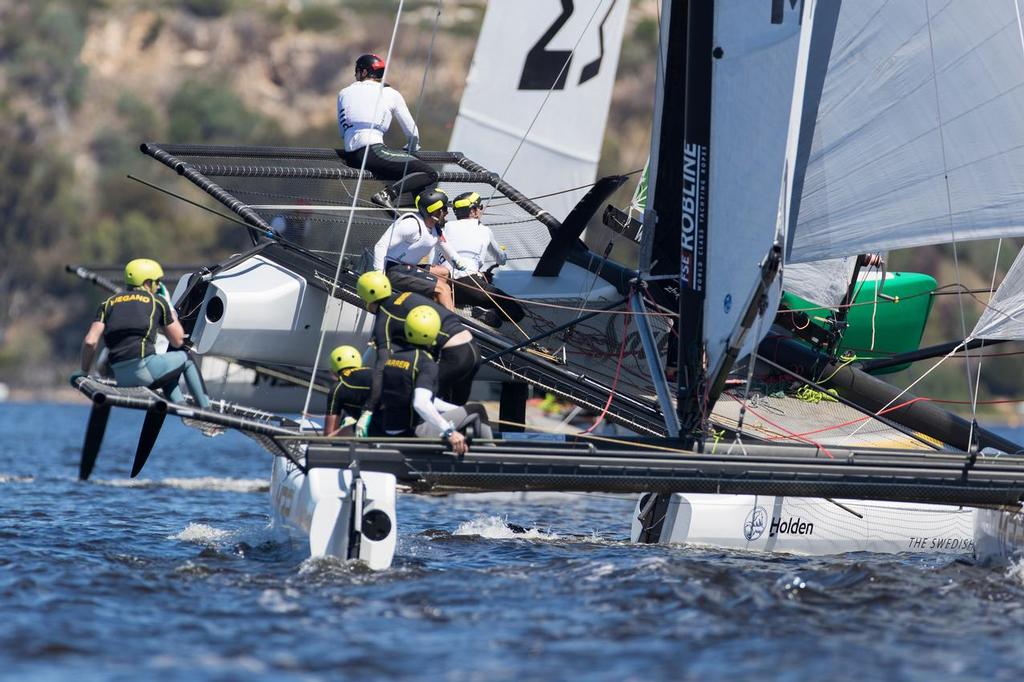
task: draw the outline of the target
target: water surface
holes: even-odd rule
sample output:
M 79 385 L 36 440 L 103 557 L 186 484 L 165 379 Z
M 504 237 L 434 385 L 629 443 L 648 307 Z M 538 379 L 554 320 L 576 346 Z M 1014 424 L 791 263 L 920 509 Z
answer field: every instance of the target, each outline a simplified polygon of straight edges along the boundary
M 142 415 L 115 411 L 91 482 L 77 482 L 78 455 L 89 408 L 80 405 L 0 404 L 0 679 L 73 679 L 252 680 L 410 678 L 447 680 L 636 679 L 708 680 L 935 679 L 1020 680 L 1024 667 L 1024 568 L 986 567 L 948 557 L 853 555 L 825 559 L 628 544 L 628 523 L 633 500 L 597 495 L 399 497 L 399 544 L 394 568 L 378 573 L 335 561 L 312 561 L 269 531 L 269 455 L 237 433 L 210 440 L 170 418 L 140 479 L 127 478 Z M 506 531 L 504 519 L 538 529 L 523 537 Z

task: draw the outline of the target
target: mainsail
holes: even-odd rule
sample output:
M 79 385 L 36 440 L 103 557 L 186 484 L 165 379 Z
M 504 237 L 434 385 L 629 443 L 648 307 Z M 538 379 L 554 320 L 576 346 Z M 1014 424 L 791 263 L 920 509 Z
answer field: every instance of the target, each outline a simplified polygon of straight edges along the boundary
M 594 182 L 629 4 L 629 0 L 551 0 L 547 2 L 492 2 L 488 6 L 449 147 L 467 154 L 486 167 L 503 174 L 505 180 L 530 197 L 538 196 L 537 203 L 558 220 L 563 220 L 587 189 L 538 197 Z M 542 254 L 545 244 L 538 243 L 536 257 Z
M 833 36 L 819 35 L 818 57 L 827 69 L 809 74 L 803 110 L 815 113 L 814 126 L 804 131 L 798 163 L 806 168 L 790 214 L 787 262 L 801 262 L 944 242 L 1024 235 L 1024 114 L 1024 57 L 1020 18 L 1015 0 L 971 0 L 892 2 L 886 0 L 824 1 L 817 3 L 839 13 Z

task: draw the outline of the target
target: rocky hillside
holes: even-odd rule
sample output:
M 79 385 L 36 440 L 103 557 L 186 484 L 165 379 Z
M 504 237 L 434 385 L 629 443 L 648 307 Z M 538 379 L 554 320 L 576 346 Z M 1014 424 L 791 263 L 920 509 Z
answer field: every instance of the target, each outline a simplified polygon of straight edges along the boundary
M 0 381 L 23 386 L 45 386 L 63 381 L 99 295 L 63 272 L 64 263 L 115 263 L 140 254 L 158 254 L 166 262 L 213 261 L 243 244 L 237 228 L 125 179 L 128 173 L 167 182 L 136 150 L 142 140 L 165 140 L 219 143 L 337 146 L 335 95 L 351 79 L 352 61 L 360 53 L 387 49 L 397 3 L 374 0 L 324 1 L 150 0 L 54 0 L 44 3 L 0 3 L 0 370 Z M 388 78 L 405 93 L 417 117 L 426 148 L 446 146 L 486 5 L 483 0 L 444 1 L 426 89 L 419 95 L 438 3 L 407 0 Z M 629 29 L 633 44 L 624 51 L 621 67 L 639 75 L 626 80 L 617 95 L 613 124 L 620 136 L 609 145 L 602 166 L 622 171 L 624 148 L 630 169 L 642 164 L 646 154 L 653 74 L 641 74 L 655 35 L 655 2 L 634 0 Z
M 63 272 L 64 263 L 115 263 L 140 254 L 159 254 L 167 262 L 213 261 L 243 244 L 238 228 L 125 179 L 128 172 L 166 182 L 136 150 L 142 140 L 337 146 L 334 94 L 349 81 L 354 55 L 386 49 L 397 3 L 380 0 L 246 0 L 104 0 L 50 0 L 46 2 L 0 3 L 0 380 L 17 386 L 58 386 L 74 365 L 79 341 L 100 295 Z M 389 77 L 406 95 L 418 116 L 425 147 L 442 147 L 447 143 L 485 7 L 484 0 L 444 0 L 426 90 L 418 97 L 436 14 L 435 1 L 407 0 Z M 647 156 L 654 75 L 649 56 L 656 51 L 657 1 L 632 0 L 626 35 L 600 171 L 625 172 L 642 166 Z M 890 267 L 928 271 L 945 284 L 957 280 L 949 248 L 893 254 Z M 960 246 L 960 272 L 966 286 L 986 286 L 991 278 L 994 244 Z M 990 361 L 983 380 L 984 395 L 1015 395 L 1019 364 L 1013 357 Z M 955 296 L 940 296 L 926 343 L 958 337 L 961 329 L 959 306 Z M 966 396 L 963 361 L 954 361 L 927 379 L 923 393 Z M 1018 247 L 1004 244 L 1000 266 L 1005 269 Z M 602 251 L 608 235 L 595 229 L 592 239 Z M 968 301 L 968 328 L 981 308 Z M 631 251 L 618 245 L 612 256 L 628 260 Z

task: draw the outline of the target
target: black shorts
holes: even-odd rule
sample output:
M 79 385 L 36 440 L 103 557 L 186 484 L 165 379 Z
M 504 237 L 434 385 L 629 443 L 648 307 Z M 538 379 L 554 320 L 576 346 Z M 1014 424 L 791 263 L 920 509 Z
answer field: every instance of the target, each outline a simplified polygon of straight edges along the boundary
M 433 300 L 437 283 L 437 277 L 420 267 L 403 263 L 392 262 L 385 264 L 385 271 L 394 291 L 403 292 L 413 292 L 424 296 Z

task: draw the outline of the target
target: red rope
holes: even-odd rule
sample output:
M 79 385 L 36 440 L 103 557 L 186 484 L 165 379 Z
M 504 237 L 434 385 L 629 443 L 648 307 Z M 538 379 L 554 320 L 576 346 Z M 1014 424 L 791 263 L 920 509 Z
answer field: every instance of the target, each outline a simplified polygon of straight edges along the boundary
M 747 406 L 746 410 L 771 426 L 782 431 L 789 436 L 815 446 L 825 453 L 830 459 L 834 458 L 828 449 L 822 444 L 790 431 L 784 427 L 774 422 Z M 742 402 L 740 399 L 731 393 L 727 393 L 731 398 L 738 402 Z M 775 436 L 770 439 L 778 439 L 782 436 Z
M 618 357 L 616 369 L 608 398 L 604 407 L 592 425 L 581 433 L 585 434 L 589 434 L 602 422 L 608 411 L 612 402 L 613 398 L 621 372 L 627 337 L 626 333 L 631 318 L 627 315 L 623 315 L 623 325 L 622 340 Z M 630 310 L 630 305 L 627 301 L 626 312 Z

